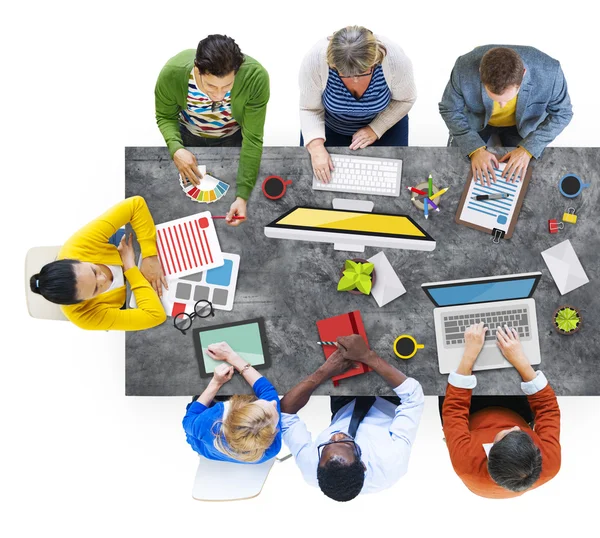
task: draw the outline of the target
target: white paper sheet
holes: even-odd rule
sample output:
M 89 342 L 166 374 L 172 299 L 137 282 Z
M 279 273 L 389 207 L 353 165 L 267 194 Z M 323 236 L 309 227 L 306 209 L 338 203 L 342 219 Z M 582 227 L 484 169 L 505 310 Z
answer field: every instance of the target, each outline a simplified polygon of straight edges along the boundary
M 507 163 L 500 163 L 500 169 L 495 169 L 497 181 L 489 186 L 480 182 L 471 181 L 468 193 L 460 217 L 461 220 L 487 228 L 491 230 L 495 228 L 507 232 L 513 217 L 515 207 L 521 191 L 522 186 L 522 182 L 519 178 L 513 183 L 508 182 L 499 178 Z M 472 196 L 498 193 L 507 193 L 511 197 L 498 200 L 474 201 Z

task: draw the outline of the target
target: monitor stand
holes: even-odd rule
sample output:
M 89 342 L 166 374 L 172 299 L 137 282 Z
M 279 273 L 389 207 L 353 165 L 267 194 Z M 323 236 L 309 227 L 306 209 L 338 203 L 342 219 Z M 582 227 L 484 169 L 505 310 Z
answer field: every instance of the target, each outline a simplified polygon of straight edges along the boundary
M 333 198 L 332 205 L 333 209 L 351 211 L 372 212 L 375 204 L 371 201 L 348 199 Z M 364 252 L 366 246 L 362 245 L 362 246 L 353 244 L 335 243 L 333 248 L 338 251 Z

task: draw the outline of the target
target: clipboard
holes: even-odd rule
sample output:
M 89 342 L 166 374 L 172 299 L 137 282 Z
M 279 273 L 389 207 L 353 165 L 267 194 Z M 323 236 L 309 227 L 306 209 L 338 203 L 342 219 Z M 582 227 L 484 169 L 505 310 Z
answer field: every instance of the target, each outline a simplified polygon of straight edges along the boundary
M 466 226 L 492 235 L 492 241 L 497 244 L 501 238 L 510 239 L 513 234 L 523 202 L 531 177 L 534 166 L 530 163 L 519 190 L 517 199 L 511 211 L 509 211 L 510 217 L 505 223 L 498 222 L 502 217 L 496 215 L 497 219 L 495 226 L 490 224 L 490 214 L 485 212 L 485 208 L 479 203 L 471 202 L 471 206 L 476 205 L 480 207 L 474 211 L 480 211 L 482 215 L 481 219 L 472 219 L 462 213 L 474 214 L 470 206 L 465 207 L 469 193 L 474 187 L 477 188 L 480 184 L 473 185 L 473 176 L 472 169 L 469 173 L 458 207 L 455 217 L 455 222 Z M 482 202 L 491 206 L 499 207 L 501 202 L 489 201 L 491 202 Z M 481 220 L 488 221 L 488 226 L 483 225 Z M 497 182 L 500 181 L 506 181 L 498 178 Z M 495 187 L 494 183 L 491 188 Z

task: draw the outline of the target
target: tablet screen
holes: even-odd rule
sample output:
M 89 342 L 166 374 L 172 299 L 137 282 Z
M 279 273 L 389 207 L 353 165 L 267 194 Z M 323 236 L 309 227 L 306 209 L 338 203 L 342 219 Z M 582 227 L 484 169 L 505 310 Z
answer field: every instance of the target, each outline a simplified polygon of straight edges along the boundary
M 207 350 L 208 346 L 214 343 L 223 342 L 227 342 L 233 350 L 237 353 L 247 362 L 256 367 L 265 364 L 265 357 L 262 343 L 260 327 L 258 321 L 252 321 L 254 322 L 238 324 L 210 329 L 205 329 L 196 333 L 196 338 L 198 338 L 202 352 L 202 358 L 206 374 L 212 374 L 217 366 L 225 363 L 221 361 L 216 361 L 209 357 Z
M 409 217 L 402 215 L 396 215 L 365 213 L 346 211 L 298 207 L 282 217 L 273 224 L 278 227 L 287 227 L 299 229 L 305 229 L 329 231 L 345 233 L 354 233 L 372 235 L 379 235 L 391 237 L 408 237 L 418 239 L 426 239 L 427 235 Z

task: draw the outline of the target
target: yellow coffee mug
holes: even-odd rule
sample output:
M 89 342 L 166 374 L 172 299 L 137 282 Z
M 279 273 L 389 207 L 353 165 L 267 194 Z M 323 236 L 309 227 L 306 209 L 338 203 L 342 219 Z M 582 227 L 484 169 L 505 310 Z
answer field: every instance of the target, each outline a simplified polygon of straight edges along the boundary
M 418 349 L 424 349 L 424 344 L 418 344 L 416 340 L 410 335 L 405 334 L 399 336 L 394 342 L 393 349 L 396 356 L 402 359 L 409 359 L 413 357 L 416 353 Z

